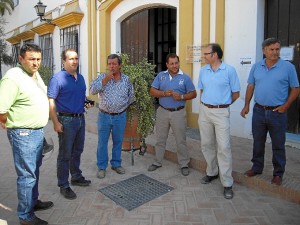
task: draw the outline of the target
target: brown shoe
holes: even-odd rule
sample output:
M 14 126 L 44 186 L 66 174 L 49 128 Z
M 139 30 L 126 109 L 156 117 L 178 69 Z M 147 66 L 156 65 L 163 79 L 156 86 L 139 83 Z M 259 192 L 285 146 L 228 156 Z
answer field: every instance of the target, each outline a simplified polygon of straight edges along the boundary
M 244 176 L 251 177 L 255 176 L 262 173 L 258 173 L 254 171 L 251 169 L 247 171 L 243 174 L 246 175 Z
M 272 178 L 271 183 L 279 186 L 282 184 L 282 177 L 278 176 L 273 176 L 273 180 Z

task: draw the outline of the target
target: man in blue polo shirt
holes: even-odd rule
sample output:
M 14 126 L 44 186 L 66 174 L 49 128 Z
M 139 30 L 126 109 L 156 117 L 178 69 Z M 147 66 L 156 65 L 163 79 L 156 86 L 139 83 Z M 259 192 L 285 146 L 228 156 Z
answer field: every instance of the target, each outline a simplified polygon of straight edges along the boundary
M 167 54 L 166 61 L 167 71 L 160 72 L 153 81 L 150 91 L 150 95 L 159 98 L 159 106 L 156 113 L 156 139 L 157 141 L 155 146 L 156 158 L 154 163 L 148 167 L 148 171 L 153 171 L 161 167 L 164 156 L 166 144 L 170 127 L 171 127 L 174 134 L 177 146 L 178 147 L 177 152 L 178 161 L 181 169 L 181 173 L 185 176 L 189 175 L 189 171 L 188 164 L 190 160 L 186 143 L 186 128 L 187 124 L 186 119 L 186 111 L 184 107 L 187 100 L 191 100 L 197 96 L 194 85 L 190 77 L 179 69 L 180 68 L 179 57 L 174 53 Z
M 230 140 L 230 111 L 229 106 L 239 97 L 240 85 L 236 70 L 231 66 L 223 62 L 222 63 L 223 51 L 218 43 L 212 43 L 202 48 L 204 60 L 208 64 L 201 68 L 199 76 L 198 87 L 201 92 L 201 100 L 199 116 L 198 120 L 201 138 L 201 148 L 205 159 L 207 163 L 206 175 L 201 180 L 201 184 L 208 184 L 219 176 L 224 189 L 224 196 L 227 200 L 233 198 L 233 194 L 232 187 L 233 183 L 232 172 L 232 158 Z
M 285 143 L 286 137 L 285 135 L 287 123 L 287 110 L 291 105 L 294 100 L 299 96 L 299 84 L 295 67 L 289 62 L 283 60 L 279 58 L 280 48 L 280 42 L 275 38 L 269 38 L 262 42 L 263 55 L 264 54 L 266 58 L 252 66 L 248 80 L 248 84 L 246 92 L 245 105 L 241 112 L 241 116 L 245 118 L 245 116 L 249 111 L 250 102 L 254 93 L 254 98 L 255 104 L 253 109 L 252 126 L 252 132 L 254 141 L 253 146 L 252 168 L 244 173 L 246 176 L 251 177 L 262 173 L 264 166 L 264 162 L 265 144 L 268 131 L 272 142 L 272 149 L 273 153 L 272 160 L 274 169 L 273 170 L 273 177 L 270 183 L 277 185 L 281 185 L 286 163 L 285 148 Z
M 52 120 L 55 132 L 58 132 L 59 144 L 59 152 L 57 160 L 57 169 L 58 185 L 60 188 L 60 192 L 66 199 L 75 199 L 76 195 L 69 186 L 69 171 L 71 175 L 71 185 L 86 186 L 90 185 L 91 181 L 84 178 L 80 169 L 80 158 L 84 148 L 85 132 L 85 120 L 84 113 L 85 101 L 86 85 L 83 76 L 77 72 L 78 64 L 79 62 L 76 50 L 72 49 L 67 49 L 63 51 L 61 55 L 64 69 L 52 76 L 49 82 L 48 91 L 50 110 L 50 116 Z M 86 106 L 91 108 L 91 105 Z

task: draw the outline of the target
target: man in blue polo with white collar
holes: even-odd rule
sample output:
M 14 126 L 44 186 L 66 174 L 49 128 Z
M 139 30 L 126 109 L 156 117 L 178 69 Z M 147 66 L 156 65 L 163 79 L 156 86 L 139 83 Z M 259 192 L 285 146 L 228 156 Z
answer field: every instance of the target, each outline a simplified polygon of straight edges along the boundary
M 159 98 L 159 106 L 156 113 L 156 139 L 157 141 L 155 146 L 156 156 L 155 162 L 149 166 L 148 171 L 153 171 L 161 167 L 166 147 L 166 143 L 168 136 L 170 127 L 171 127 L 175 137 L 177 149 L 177 155 L 182 175 L 186 176 L 189 175 L 189 171 L 188 164 L 190 160 L 186 142 L 186 129 L 187 125 L 185 105 L 187 100 L 190 100 L 197 97 L 195 87 L 190 77 L 179 69 L 180 67 L 179 57 L 174 53 L 169 53 L 166 58 L 166 62 L 167 70 L 159 73 L 153 81 L 150 91 L 151 96 Z

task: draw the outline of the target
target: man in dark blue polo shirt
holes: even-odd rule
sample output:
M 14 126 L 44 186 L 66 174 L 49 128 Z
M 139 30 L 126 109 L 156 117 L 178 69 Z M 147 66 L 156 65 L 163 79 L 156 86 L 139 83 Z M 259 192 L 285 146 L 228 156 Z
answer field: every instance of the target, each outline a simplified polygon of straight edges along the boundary
M 59 152 L 57 160 L 57 169 L 58 185 L 60 188 L 60 192 L 66 199 L 75 199 L 76 195 L 70 187 L 68 179 L 70 171 L 71 177 L 71 185 L 86 186 L 90 185 L 91 181 L 84 178 L 80 169 L 80 158 L 84 148 L 85 132 L 85 121 L 84 112 L 86 87 L 84 78 L 81 74 L 77 73 L 78 64 L 79 62 L 76 50 L 72 49 L 67 49 L 62 52 L 62 60 L 64 69 L 52 76 L 49 83 L 48 92 L 50 107 L 50 116 L 52 120 L 55 132 L 58 132 L 59 142 Z

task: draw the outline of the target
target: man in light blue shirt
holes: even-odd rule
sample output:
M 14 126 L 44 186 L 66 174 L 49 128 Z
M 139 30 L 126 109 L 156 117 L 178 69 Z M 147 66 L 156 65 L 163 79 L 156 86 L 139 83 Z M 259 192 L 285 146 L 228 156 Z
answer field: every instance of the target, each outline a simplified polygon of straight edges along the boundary
M 285 148 L 287 117 L 286 111 L 290 107 L 292 103 L 299 95 L 299 84 L 295 67 L 290 63 L 279 58 L 280 48 L 280 42 L 275 38 L 267 38 L 262 44 L 263 52 L 265 56 L 265 59 L 253 65 L 250 72 L 248 80 L 248 84 L 246 92 L 245 105 L 241 112 L 241 116 L 244 117 L 249 111 L 250 102 L 254 93 L 254 98 L 255 104 L 253 110 L 252 124 L 253 144 L 253 154 L 252 161 L 253 165 L 251 169 L 245 172 L 246 176 L 251 177 L 262 173 L 264 166 L 264 162 L 265 144 L 268 131 L 271 138 L 273 155 L 272 160 L 274 169 L 273 170 L 273 178 L 270 183 L 277 185 L 281 185 L 286 163 Z M 289 89 L 291 90 L 289 94 Z
M 204 60 L 206 61 L 207 65 L 201 68 L 199 76 L 198 87 L 201 91 L 200 104 L 199 120 L 198 120 L 201 138 L 201 146 L 203 154 L 207 163 L 206 175 L 201 179 L 201 183 L 206 184 L 219 177 L 224 188 L 224 196 L 227 200 L 233 198 L 233 194 L 232 187 L 233 183 L 232 172 L 232 158 L 230 140 L 230 111 L 229 106 L 239 97 L 240 85 L 236 70 L 231 66 L 222 62 L 223 52 L 219 44 L 213 43 L 202 48 Z
M 130 81 L 128 76 L 120 72 L 122 64 L 121 57 L 115 54 L 112 54 L 107 57 L 108 72 L 100 74 L 91 84 L 90 91 L 92 95 L 99 94 L 99 105 L 98 128 L 97 166 L 98 168 L 97 177 L 100 179 L 104 178 L 106 174 L 106 169 L 108 165 L 108 141 L 111 132 L 112 134 L 113 147 L 112 150 L 111 169 L 115 171 L 119 174 L 124 174 L 125 170 L 121 165 L 121 158 L 122 144 L 126 123 L 126 110 L 130 104 L 134 102 L 134 91 L 132 83 Z

